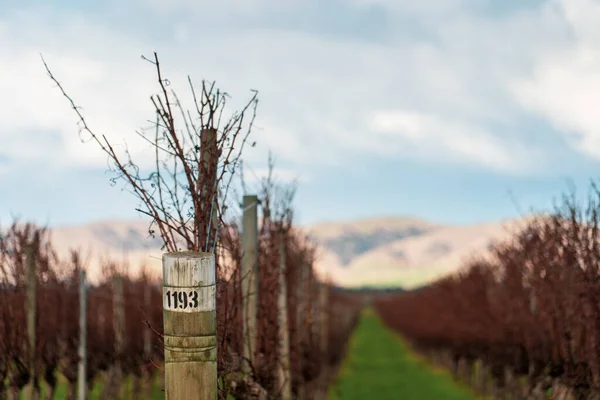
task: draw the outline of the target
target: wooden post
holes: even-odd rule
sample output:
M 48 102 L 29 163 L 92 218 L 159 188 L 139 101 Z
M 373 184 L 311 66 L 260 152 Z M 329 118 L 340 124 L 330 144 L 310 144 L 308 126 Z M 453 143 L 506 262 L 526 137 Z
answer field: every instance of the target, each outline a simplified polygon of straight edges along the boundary
M 122 363 L 122 357 L 124 348 L 125 330 L 125 315 L 124 304 L 123 281 L 123 277 L 120 273 L 113 276 L 113 323 L 115 339 L 115 352 L 116 360 L 114 366 L 113 365 L 114 371 L 113 379 L 114 385 L 114 389 L 118 395 L 119 394 L 123 378 Z
M 216 320 L 216 281 L 215 256 L 211 253 L 187 252 L 175 252 L 163 254 L 163 294 L 165 381 L 165 400 L 217 400 L 217 363 Z
M 296 312 L 296 344 L 298 353 L 299 365 L 299 371 L 303 370 L 304 342 L 306 325 L 305 327 L 307 307 L 308 278 L 310 270 L 310 266 L 304 263 L 300 265 L 297 278 L 296 297 L 297 301 Z M 297 397 L 299 400 L 303 400 L 305 397 L 305 383 L 301 376 Z
M 243 368 L 244 372 L 251 373 L 250 363 L 254 363 L 255 352 L 256 350 L 258 299 L 258 231 L 257 210 L 258 198 L 254 195 L 243 196 L 242 246 L 242 304 L 243 326 L 243 359 L 244 357 Z
M 146 326 L 144 330 L 144 335 L 143 333 L 144 341 L 144 355 L 147 361 L 150 359 L 152 350 L 151 345 L 151 332 L 150 328 Z M 144 285 L 144 306 L 146 311 L 149 312 L 151 308 L 151 289 L 150 282 L 146 281 Z
M 328 316 L 329 293 L 329 288 L 328 284 L 324 281 L 322 281 L 319 286 L 320 290 L 319 302 L 320 302 L 319 308 L 320 314 L 320 322 L 321 330 L 320 334 L 321 338 L 321 352 L 324 357 L 327 358 L 328 346 L 328 322 L 329 314 Z
M 79 314 L 79 339 L 78 354 L 79 358 L 78 371 L 78 400 L 85 400 L 87 392 L 87 373 L 86 375 L 87 347 L 86 341 L 87 335 L 87 289 L 86 274 L 84 270 L 80 268 L 79 295 L 79 301 L 80 305 Z
M 28 368 L 30 376 L 25 392 L 25 400 L 36 400 L 40 398 L 40 394 L 39 387 L 36 382 L 37 376 L 35 365 L 36 357 L 36 286 L 37 282 L 36 277 L 36 269 L 35 250 L 33 244 L 28 244 L 25 246 L 27 282 L 27 332 L 29 351 L 28 364 Z
M 320 388 L 318 388 L 317 399 L 326 399 L 327 393 L 329 374 L 328 354 L 329 332 L 328 328 L 329 320 L 329 287 L 326 281 L 324 280 L 318 283 L 319 293 L 318 304 L 319 317 L 318 319 L 320 331 L 320 349 L 322 360 L 322 368 L 319 381 Z
M 278 375 L 279 385 L 281 389 L 281 396 L 282 400 L 291 400 L 292 396 L 291 389 L 291 380 L 289 346 L 289 333 L 287 313 L 288 312 L 287 301 L 286 261 L 285 244 L 285 237 L 281 234 L 279 245 L 280 261 L 279 280 L 280 288 L 278 302 L 278 308 L 279 344 L 280 346 L 279 351 L 280 359 Z
M 537 300 L 532 286 L 530 293 L 530 311 L 533 316 L 537 315 L 536 314 L 537 308 Z
M 219 157 L 218 150 L 218 145 L 217 130 L 213 128 L 202 129 L 200 137 L 201 141 L 202 160 L 205 171 L 203 175 L 205 183 L 202 187 L 201 193 L 207 200 L 208 211 L 210 215 L 206 233 L 207 238 L 205 243 L 201 243 L 205 248 L 205 252 L 214 252 L 217 240 L 218 225 L 219 221 L 218 214 L 218 187 L 216 187 L 216 182 L 218 174 L 218 161 Z
M 147 326 L 145 326 L 143 335 L 144 345 L 144 359 L 147 364 L 149 362 L 152 356 L 152 344 L 151 329 Z M 153 375 L 149 369 L 145 367 L 143 368 L 144 388 L 144 394 L 145 398 L 150 398 L 151 394 L 152 386 L 152 379 Z M 149 313 L 151 309 L 151 286 L 150 281 L 147 276 L 144 285 L 144 309 Z M 150 313 L 146 316 L 150 319 Z
M 96 301 L 98 301 L 98 320 L 99 332 L 99 336 L 101 339 L 101 341 L 104 341 L 106 336 L 106 327 L 107 329 L 106 321 L 106 316 L 105 303 L 102 301 L 105 299 L 100 298 Z

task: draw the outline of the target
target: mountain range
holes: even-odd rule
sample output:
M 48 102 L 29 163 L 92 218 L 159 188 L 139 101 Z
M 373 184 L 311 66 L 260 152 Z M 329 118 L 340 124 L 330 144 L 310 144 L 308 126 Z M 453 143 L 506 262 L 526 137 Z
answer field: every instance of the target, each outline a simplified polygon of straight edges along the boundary
M 443 225 L 415 218 L 399 217 L 383 217 L 350 221 L 320 223 L 301 227 L 319 245 L 315 267 L 320 274 L 324 274 L 340 286 L 352 287 L 368 285 L 373 286 L 398 286 L 408 289 L 416 287 L 459 270 L 470 257 L 484 255 L 490 244 L 495 241 L 507 239 L 511 233 L 523 223 L 523 219 L 508 220 L 470 225 Z M 89 255 L 87 266 L 91 281 L 98 279 L 102 273 L 100 266 L 102 260 L 109 259 L 120 261 L 127 260 L 131 274 L 139 272 L 140 265 L 145 264 L 152 274 L 160 277 L 161 253 L 161 238 L 148 238 L 148 222 L 142 219 L 101 221 L 77 226 L 51 228 L 52 242 L 60 256 L 67 257 L 70 248 L 79 248 Z

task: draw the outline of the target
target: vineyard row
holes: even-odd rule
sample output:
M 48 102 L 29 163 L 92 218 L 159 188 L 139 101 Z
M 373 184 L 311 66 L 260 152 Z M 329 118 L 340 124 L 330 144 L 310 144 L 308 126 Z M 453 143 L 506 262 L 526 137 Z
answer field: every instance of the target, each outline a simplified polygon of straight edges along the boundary
M 530 219 L 508 242 L 497 243 L 492 247 L 490 256 L 473 259 L 460 272 L 439 281 L 424 289 L 392 298 L 377 300 L 377 309 L 387 324 L 405 335 L 415 347 L 435 361 L 450 367 L 457 376 L 468 382 L 479 391 L 513 399 L 544 399 L 550 390 L 555 398 L 574 399 L 600 399 L 600 195 L 593 186 L 586 204 L 579 204 L 573 196 L 564 196 L 561 204 L 550 213 Z
M 244 335 L 241 310 L 243 278 L 241 274 L 241 240 L 236 224 L 227 227 L 217 253 L 217 349 L 219 397 L 225 399 L 229 395 L 242 399 L 254 396 L 271 399 L 287 398 L 316 398 L 323 396 L 334 369 L 341 359 L 348 337 L 354 326 L 360 304 L 356 297 L 341 293 L 318 281 L 312 267 L 315 247 L 294 229 L 279 232 L 265 219 L 258 236 L 258 280 L 256 349 L 251 360 L 243 360 Z M 74 249 L 69 260 L 59 259 L 52 247 L 49 231 L 30 224 L 14 224 L 6 230 L 0 241 L 0 398 L 18 398 L 20 392 L 31 390 L 37 398 L 45 385 L 45 398 L 52 399 L 56 392 L 59 374 L 67 378 L 69 399 L 75 399 L 77 394 L 80 335 L 80 295 L 81 271 L 85 269 L 80 252 Z M 133 398 L 149 398 L 152 380 L 163 375 L 164 348 L 163 343 L 163 304 L 169 301 L 193 304 L 194 299 L 168 293 L 169 300 L 164 299 L 160 281 L 143 272 L 138 276 L 122 273 L 124 266 L 108 260 L 103 263 L 103 279 L 94 285 L 86 285 L 85 327 L 86 335 L 85 371 L 87 396 L 95 381 L 102 381 L 101 399 L 120 398 L 126 377 L 133 380 Z M 35 331 L 33 349 L 28 339 L 28 288 L 32 287 L 27 275 L 28 263 L 34 263 Z M 277 312 L 282 282 L 286 288 L 287 347 L 281 345 L 281 315 Z M 284 253 L 285 273 L 280 281 L 281 249 Z M 250 374 L 242 365 L 249 362 Z

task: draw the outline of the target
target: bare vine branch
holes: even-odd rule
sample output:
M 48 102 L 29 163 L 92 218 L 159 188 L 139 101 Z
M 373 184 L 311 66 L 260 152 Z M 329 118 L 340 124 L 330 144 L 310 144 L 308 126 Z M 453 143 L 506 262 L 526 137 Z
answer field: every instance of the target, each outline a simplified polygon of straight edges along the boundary
M 117 154 L 114 147 L 104 134 L 97 134 L 88 125 L 80 109 L 55 77 L 42 56 L 42 61 L 49 77 L 55 83 L 78 117 L 79 136 L 85 131 L 108 157 L 110 169 L 117 175 L 110 180 L 114 184 L 121 179 L 141 202 L 142 206 L 135 210 L 152 218 L 149 230 L 150 235 L 154 236 L 156 225 L 167 251 L 178 251 L 183 247 L 192 251 L 215 251 L 218 233 L 223 223 L 223 212 L 227 194 L 244 148 L 253 127 L 258 103 L 258 93 L 253 90 L 251 98 L 240 111 L 233 112 L 225 123 L 223 117 L 226 107 L 227 94 L 215 88 L 215 84 L 204 81 L 198 94 L 189 75 L 188 81 L 192 94 L 196 115 L 185 109 L 174 91 L 167 89 L 171 82 L 163 76 L 158 56 L 155 52 L 153 60 L 141 56 L 155 67 L 160 93 L 150 96 L 156 115 L 153 134 L 142 130 L 135 132 L 154 148 L 154 171 L 145 172 L 132 160 L 129 150 L 125 148 L 124 156 Z M 175 109 L 179 109 L 182 129 L 178 128 Z

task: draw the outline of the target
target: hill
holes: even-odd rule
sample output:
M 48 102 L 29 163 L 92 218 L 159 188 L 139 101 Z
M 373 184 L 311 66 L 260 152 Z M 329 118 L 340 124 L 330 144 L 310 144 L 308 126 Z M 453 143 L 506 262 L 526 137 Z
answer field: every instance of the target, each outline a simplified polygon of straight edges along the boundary
M 309 236 L 319 244 L 318 258 L 315 267 L 319 272 L 326 273 L 337 285 L 351 287 L 366 285 L 378 286 L 398 285 L 408 289 L 421 285 L 446 274 L 456 271 L 465 260 L 476 254 L 482 254 L 493 241 L 505 239 L 521 221 L 517 220 L 493 222 L 474 225 L 448 226 L 413 218 L 389 217 L 340 222 L 329 222 L 303 227 Z M 126 221 L 117 220 L 96 222 L 80 226 L 56 227 L 52 229 L 52 240 L 60 255 L 66 256 L 70 247 L 78 247 L 93 253 L 90 259 L 90 278 L 95 279 L 100 276 L 99 262 L 104 258 L 130 261 L 130 270 L 135 273 L 143 262 L 156 274 L 160 274 L 161 251 L 159 238 L 149 238 L 147 221 L 141 219 Z

